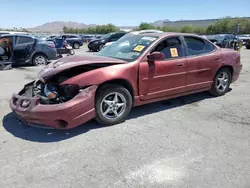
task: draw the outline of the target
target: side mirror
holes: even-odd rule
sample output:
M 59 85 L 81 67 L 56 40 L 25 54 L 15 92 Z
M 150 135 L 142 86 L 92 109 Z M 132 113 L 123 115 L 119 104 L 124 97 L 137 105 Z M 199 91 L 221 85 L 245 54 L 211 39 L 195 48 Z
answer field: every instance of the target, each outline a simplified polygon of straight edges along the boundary
M 165 60 L 165 58 L 166 58 L 164 54 L 160 52 L 154 52 L 151 54 L 147 55 L 147 59 L 150 61 L 156 61 Z

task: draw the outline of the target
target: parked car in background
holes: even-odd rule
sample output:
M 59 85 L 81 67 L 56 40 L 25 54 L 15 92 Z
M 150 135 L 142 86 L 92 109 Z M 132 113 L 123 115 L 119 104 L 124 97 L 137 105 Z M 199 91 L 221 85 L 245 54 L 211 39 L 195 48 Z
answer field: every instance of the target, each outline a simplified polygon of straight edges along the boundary
M 247 40 L 245 45 L 247 49 L 250 49 L 250 39 Z
M 54 40 L 54 38 L 58 36 L 55 35 L 51 35 L 49 36 L 45 39 L 49 41 L 53 40 Z
M 242 40 L 243 41 L 243 45 L 245 45 L 248 40 L 250 40 L 250 35 L 246 35 L 248 34 L 244 35 L 238 35 L 238 38 Z
M 103 35 L 95 35 L 95 38 L 98 39 L 102 38 Z
M 96 39 L 96 36 L 94 35 L 80 35 L 80 36 L 83 40 L 83 42 L 87 42 L 88 40 L 88 42 L 94 39 Z
M 83 44 L 83 40 L 80 36 L 76 35 L 68 34 L 63 34 L 65 35 L 58 36 L 58 38 L 62 38 L 66 39 L 67 43 L 73 47 L 75 49 L 79 49 Z
M 235 40 L 239 42 L 240 42 L 239 39 L 237 39 L 236 35 L 230 34 L 216 34 L 218 35 L 213 35 L 213 37 L 209 38 L 210 41 L 215 43 L 218 46 L 224 48 L 228 48 L 230 47 L 230 43 L 234 41 Z
M 61 59 L 42 69 L 35 82 L 28 83 L 18 94 L 13 94 L 10 103 L 11 108 L 19 118 L 28 123 L 42 126 L 46 128 L 69 129 L 80 125 L 94 118 L 101 124 L 109 126 L 115 124 L 125 121 L 129 114 L 132 107 L 204 91 L 208 91 L 214 96 L 220 96 L 225 94 L 229 89 L 230 84 L 238 79 L 242 68 L 239 52 L 233 50 L 220 48 L 209 41 L 196 35 L 175 33 L 156 33 L 150 34 L 126 35 L 112 45 L 108 46 L 95 55 L 75 56 L 69 56 Z
M 26 64 L 32 64 L 37 66 L 41 65 L 45 65 L 49 62 L 47 61 L 53 60 L 57 58 L 57 53 L 55 47 L 53 43 L 38 39 L 33 36 L 25 35 L 11 34 L 7 34 L 9 35 L 4 35 L 0 36 L 0 45 L 7 52 L 1 57 L 5 57 L 6 62 L 7 61 L 11 61 L 13 65 Z
M 96 39 L 92 40 L 88 43 L 88 47 L 90 51 L 98 52 L 99 51 L 103 48 L 106 43 L 110 42 L 114 42 L 116 41 L 126 34 L 125 32 L 114 32 L 116 33 L 111 33 L 104 35 L 99 39 Z

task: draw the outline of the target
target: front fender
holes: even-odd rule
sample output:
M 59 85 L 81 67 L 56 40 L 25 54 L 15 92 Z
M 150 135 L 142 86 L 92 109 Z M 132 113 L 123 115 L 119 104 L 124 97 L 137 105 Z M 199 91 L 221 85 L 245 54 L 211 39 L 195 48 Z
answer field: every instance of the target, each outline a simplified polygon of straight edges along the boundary
M 131 63 L 127 63 L 129 64 L 124 64 L 114 65 L 102 68 L 98 68 L 94 70 L 80 74 L 67 80 L 60 84 L 76 84 L 80 86 L 99 85 L 105 82 L 115 80 L 125 80 L 129 83 L 130 83 L 133 88 L 135 95 L 139 94 L 138 93 L 137 84 L 138 72 L 138 68 L 137 64 Z

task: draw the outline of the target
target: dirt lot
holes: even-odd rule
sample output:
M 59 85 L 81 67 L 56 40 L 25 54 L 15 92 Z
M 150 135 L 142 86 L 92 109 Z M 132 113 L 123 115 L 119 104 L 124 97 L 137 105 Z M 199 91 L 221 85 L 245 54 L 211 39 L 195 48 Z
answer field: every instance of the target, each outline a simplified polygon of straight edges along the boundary
M 163 102 L 143 106 L 135 108 L 126 122 L 121 124 L 109 127 L 102 127 L 93 121 L 69 131 L 51 131 L 32 128 L 17 122 L 8 105 L 8 101 L 12 93 L 18 91 L 25 83 L 34 79 L 39 69 L 35 67 L 26 67 L 0 72 L 1 89 L 0 96 L 0 116 L 2 125 L 0 129 L 0 188 L 15 187 L 35 188 L 40 187 L 120 187 L 187 187 L 198 188 L 205 187 L 246 188 L 250 188 L 250 50 L 242 49 L 242 56 L 243 70 L 239 80 L 231 86 L 231 91 L 224 96 L 212 99 L 206 92 Z M 76 53 L 84 53 L 87 49 L 83 48 Z

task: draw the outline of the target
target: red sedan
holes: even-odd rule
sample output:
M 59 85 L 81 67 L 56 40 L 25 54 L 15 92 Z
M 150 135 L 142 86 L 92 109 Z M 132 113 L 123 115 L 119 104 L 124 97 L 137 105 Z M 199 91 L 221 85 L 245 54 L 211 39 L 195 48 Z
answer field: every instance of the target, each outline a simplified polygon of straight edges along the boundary
M 237 80 L 242 68 L 239 52 L 228 49 L 222 49 L 205 39 L 195 35 L 176 33 L 159 33 L 155 34 L 130 34 L 126 35 L 111 45 L 106 47 L 95 55 L 77 56 L 72 56 L 66 57 L 48 65 L 40 71 L 36 80 L 28 84 L 17 94 L 13 94 L 10 105 L 15 114 L 25 122 L 29 124 L 60 129 L 67 129 L 75 127 L 88 121 L 94 118 L 100 123 L 104 125 L 112 125 L 125 121 L 130 112 L 132 107 L 145 104 L 204 91 L 208 91 L 215 96 L 220 96 L 225 94 L 228 90 L 231 83 Z

